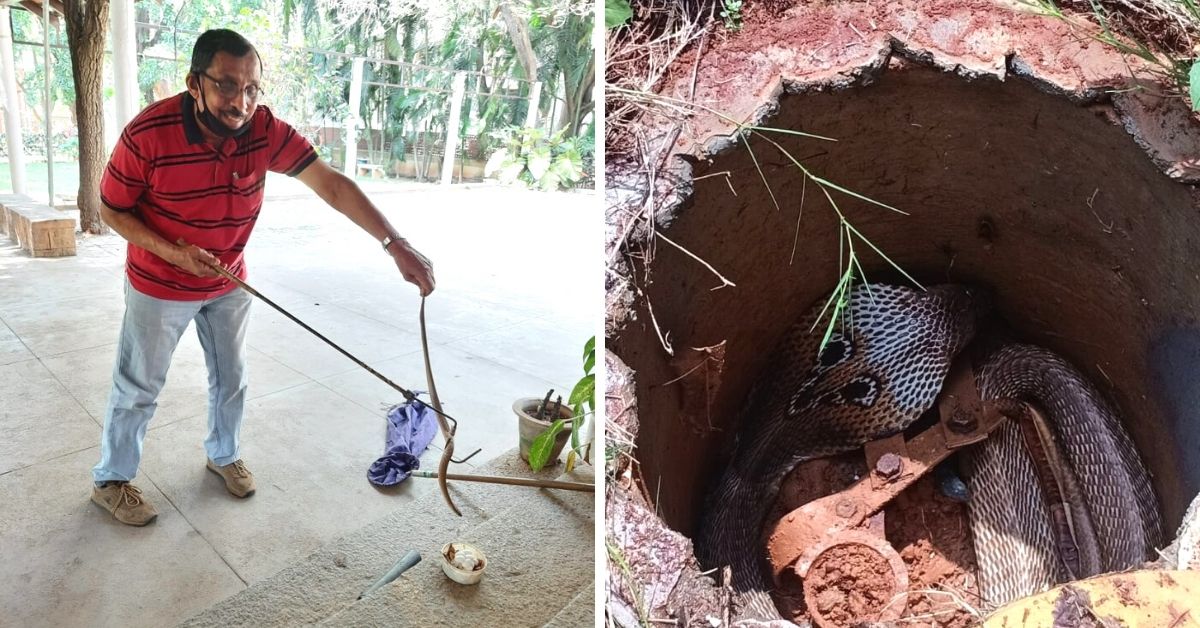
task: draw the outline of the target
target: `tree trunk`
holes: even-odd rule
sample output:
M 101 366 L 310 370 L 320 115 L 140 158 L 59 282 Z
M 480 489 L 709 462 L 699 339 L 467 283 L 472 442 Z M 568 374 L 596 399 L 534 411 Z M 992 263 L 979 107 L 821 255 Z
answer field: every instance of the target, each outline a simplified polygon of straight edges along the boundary
M 573 81 L 565 72 L 563 73 L 565 102 L 555 129 L 567 128 L 566 136 L 571 137 L 578 135 L 582 120 L 586 115 L 592 105 L 592 97 L 595 79 L 595 73 L 594 58 L 591 58 L 578 82 Z
M 524 70 L 526 80 L 537 81 L 537 69 L 538 63 L 530 40 L 528 23 L 514 14 L 508 4 L 501 4 L 499 10 L 508 31 L 518 59 Z
M 101 234 L 109 232 L 100 217 L 100 202 L 99 189 L 101 176 L 105 165 L 102 79 L 105 45 L 109 11 L 109 0 L 65 0 L 64 7 L 76 97 L 76 116 L 78 120 L 80 181 L 77 200 L 80 211 L 80 226 L 83 231 L 94 234 Z

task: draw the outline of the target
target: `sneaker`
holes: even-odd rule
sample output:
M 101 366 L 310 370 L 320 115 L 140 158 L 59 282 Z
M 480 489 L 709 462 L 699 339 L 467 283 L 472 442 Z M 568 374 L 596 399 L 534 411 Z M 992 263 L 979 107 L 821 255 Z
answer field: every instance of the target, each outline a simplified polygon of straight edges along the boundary
M 108 482 L 103 486 L 93 485 L 91 500 L 112 513 L 115 519 L 124 524 L 135 526 L 143 526 L 155 520 L 158 515 L 156 508 L 143 498 L 141 489 L 127 482 Z
M 241 460 L 239 459 L 229 465 L 218 466 L 211 460 L 207 460 L 207 468 L 223 478 L 228 491 L 235 496 L 242 498 L 252 495 L 255 491 L 255 483 L 252 475 Z

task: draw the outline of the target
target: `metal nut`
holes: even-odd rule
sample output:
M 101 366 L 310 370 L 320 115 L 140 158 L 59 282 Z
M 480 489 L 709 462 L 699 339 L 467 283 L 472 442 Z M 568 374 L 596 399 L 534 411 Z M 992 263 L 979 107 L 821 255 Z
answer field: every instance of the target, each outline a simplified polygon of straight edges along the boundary
M 875 467 L 876 472 L 885 480 L 892 480 L 898 477 L 901 473 L 903 466 L 902 461 L 899 456 L 894 453 L 889 452 L 882 455 L 877 461 Z
M 965 434 L 973 431 L 977 428 L 978 424 L 977 420 L 973 416 L 960 412 L 956 412 L 947 423 L 952 432 L 960 434 Z
M 844 518 L 851 518 L 857 511 L 857 507 L 854 502 L 848 499 L 843 499 L 836 504 L 835 511 L 838 516 Z

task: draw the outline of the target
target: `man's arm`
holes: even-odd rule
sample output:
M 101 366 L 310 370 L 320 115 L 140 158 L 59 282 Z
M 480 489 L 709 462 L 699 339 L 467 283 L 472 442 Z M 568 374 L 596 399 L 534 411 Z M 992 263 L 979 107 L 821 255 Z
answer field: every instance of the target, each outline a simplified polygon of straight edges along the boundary
M 200 277 L 217 277 L 217 272 L 210 265 L 219 264 L 219 260 L 206 250 L 193 245 L 186 244 L 182 240 L 174 245 L 149 228 L 136 214 L 128 212 L 120 212 L 101 204 L 101 219 L 120 235 L 133 244 L 147 250 L 166 261 Z
M 432 292 L 435 286 L 432 265 L 428 259 L 409 245 L 398 233 L 378 209 L 352 180 L 331 168 L 322 159 L 316 159 L 295 177 L 316 192 L 326 202 L 379 241 L 390 235 L 395 242 L 389 244 L 386 249 L 392 256 L 404 279 L 418 286 L 423 297 Z

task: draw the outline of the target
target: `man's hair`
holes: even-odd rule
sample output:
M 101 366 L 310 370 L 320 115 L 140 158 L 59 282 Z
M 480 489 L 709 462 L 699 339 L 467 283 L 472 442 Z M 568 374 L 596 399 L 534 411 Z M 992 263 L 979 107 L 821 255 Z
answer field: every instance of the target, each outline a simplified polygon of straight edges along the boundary
M 262 61 L 255 47 L 241 35 L 234 31 L 227 29 L 213 29 L 205 32 L 197 39 L 193 49 L 190 72 L 195 73 L 205 72 L 210 65 L 215 55 L 219 52 L 224 52 L 238 58 L 243 57 L 253 51 L 259 61 L 261 70 Z

